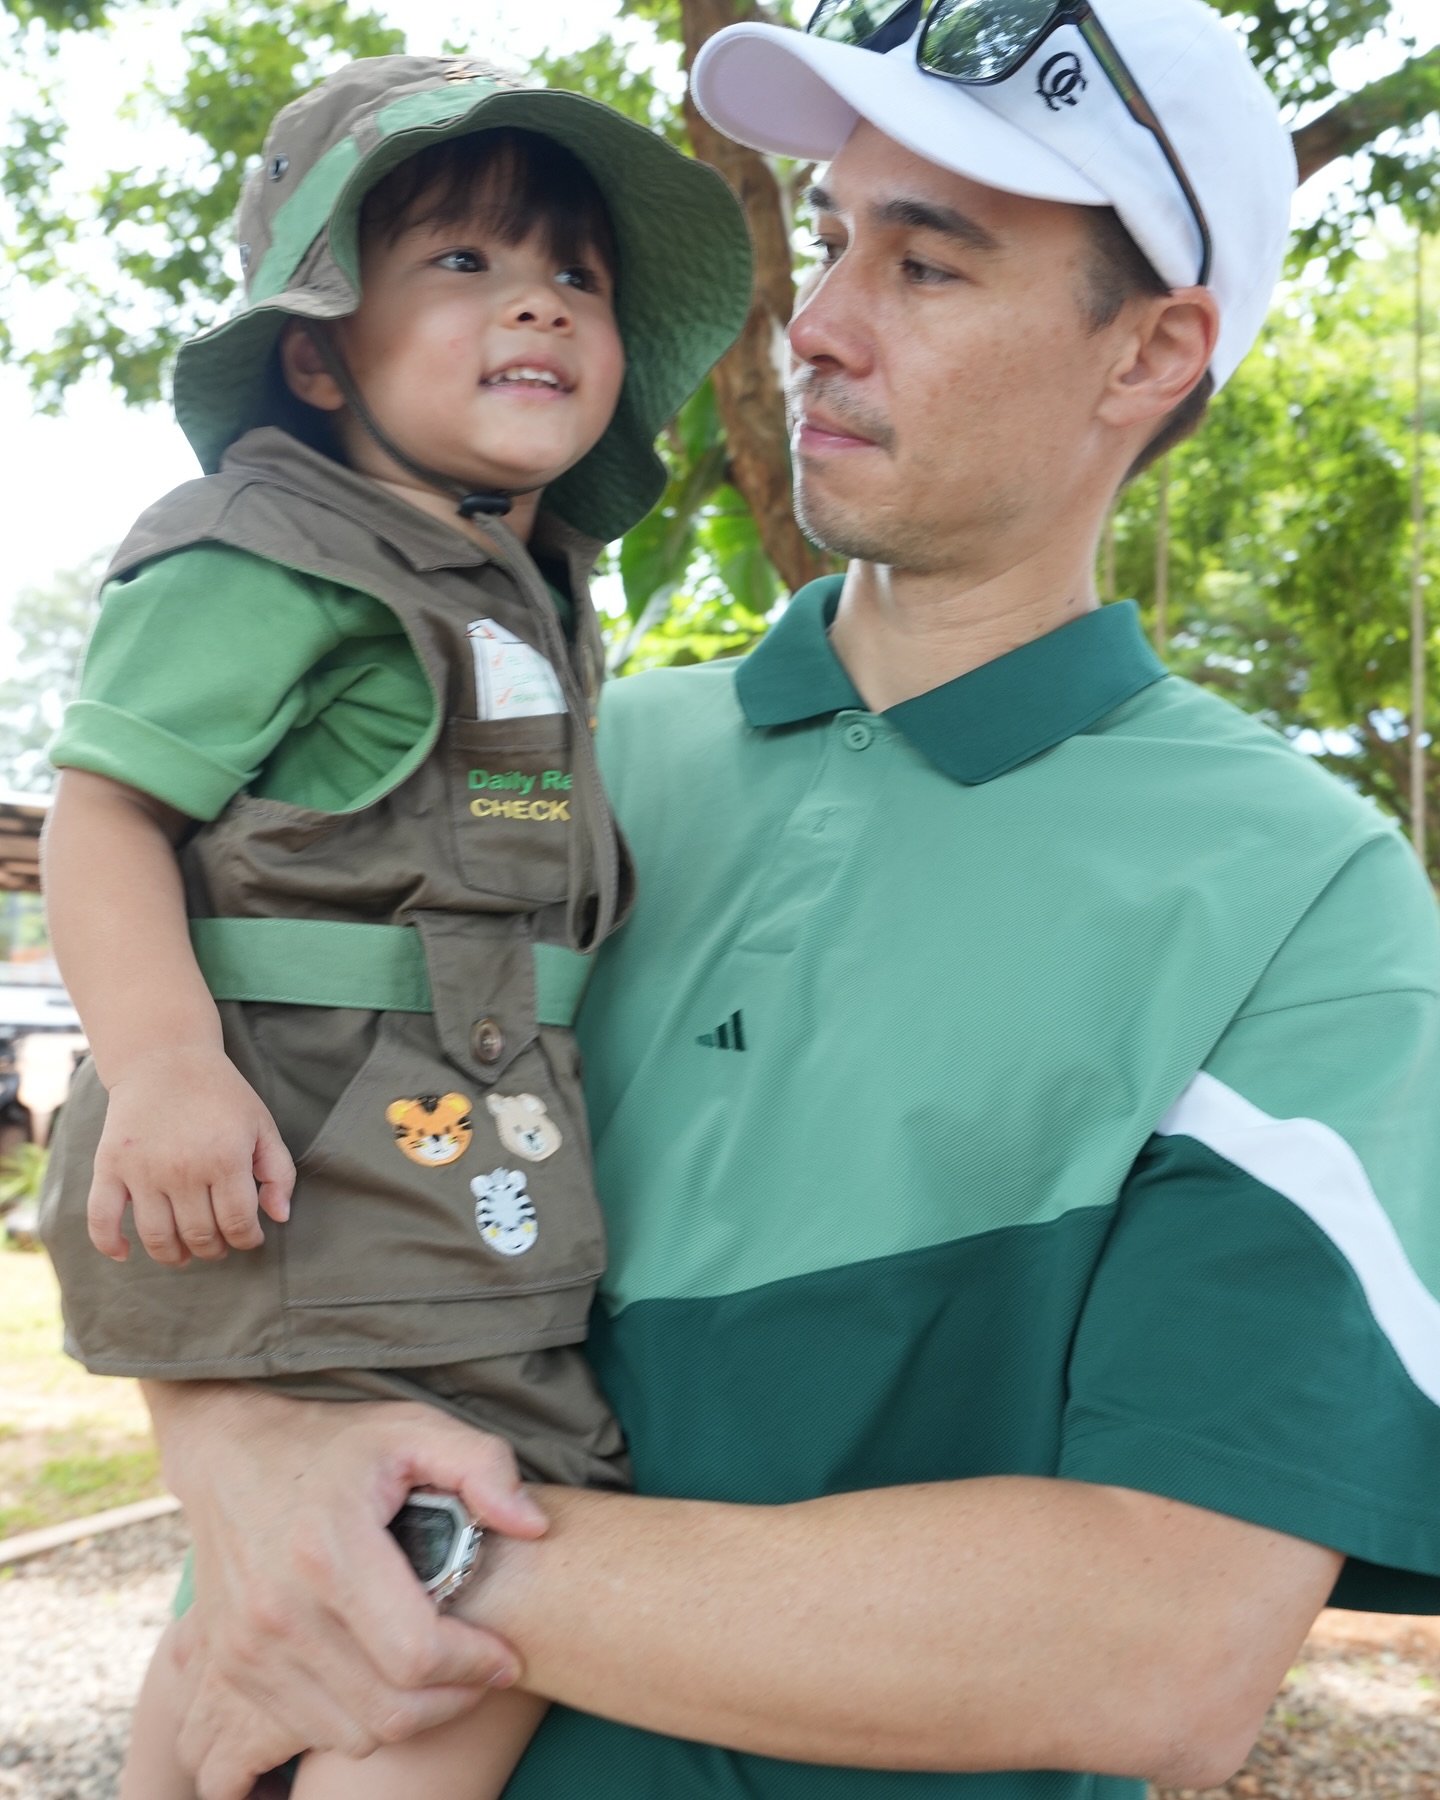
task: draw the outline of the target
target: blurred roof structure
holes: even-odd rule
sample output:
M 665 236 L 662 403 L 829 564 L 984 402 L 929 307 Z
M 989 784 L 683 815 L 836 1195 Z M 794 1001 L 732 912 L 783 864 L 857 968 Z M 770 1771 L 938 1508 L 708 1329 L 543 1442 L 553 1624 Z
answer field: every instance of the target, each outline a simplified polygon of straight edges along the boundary
M 39 839 L 50 804 L 48 796 L 0 792 L 0 891 L 38 892 L 40 888 L 39 867 Z

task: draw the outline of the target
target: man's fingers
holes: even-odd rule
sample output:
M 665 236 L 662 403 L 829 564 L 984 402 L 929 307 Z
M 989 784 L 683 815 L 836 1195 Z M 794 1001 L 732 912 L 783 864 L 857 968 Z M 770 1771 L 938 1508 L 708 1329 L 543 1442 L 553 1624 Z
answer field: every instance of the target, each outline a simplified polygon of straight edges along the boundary
M 256 1141 L 253 1160 L 253 1177 L 258 1189 L 260 1209 L 275 1222 L 284 1223 L 290 1216 L 290 1203 L 296 1177 L 294 1162 L 272 1119 L 267 1114 L 262 1118 Z
M 440 1616 L 392 1536 L 358 1508 L 340 1515 L 306 1511 L 296 1522 L 293 1553 L 311 1588 L 326 1594 L 327 1602 L 387 1688 L 404 1692 L 442 1684 L 481 1688 L 497 1679 L 514 1678 L 518 1670 L 513 1651 L 491 1635 Z M 333 1678 L 328 1672 L 321 1677 L 334 1692 Z M 373 1715 L 374 1695 L 366 1701 L 367 1714 Z
M 395 1420 L 389 1427 L 395 1454 L 401 1461 L 406 1489 L 426 1484 L 461 1496 L 473 1516 L 488 1526 L 514 1537 L 537 1538 L 549 1528 L 546 1515 L 522 1482 L 512 1448 L 507 1442 L 437 1413 L 422 1419 L 417 1412 Z
M 87 1203 L 87 1220 L 90 1239 L 98 1251 L 118 1262 L 124 1262 L 129 1256 L 129 1243 L 123 1232 L 123 1216 L 130 1197 L 124 1182 L 98 1172 L 94 1175 Z

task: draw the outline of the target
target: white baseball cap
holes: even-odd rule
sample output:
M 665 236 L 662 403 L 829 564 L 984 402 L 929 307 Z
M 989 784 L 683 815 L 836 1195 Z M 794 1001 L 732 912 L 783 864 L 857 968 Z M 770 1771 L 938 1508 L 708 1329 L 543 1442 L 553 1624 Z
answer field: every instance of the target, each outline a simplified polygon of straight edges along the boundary
M 708 40 L 692 69 L 692 95 L 703 114 L 726 135 L 756 149 L 819 162 L 834 158 L 862 117 L 892 140 L 936 165 L 1002 191 L 1082 205 L 1111 205 L 1158 273 L 1174 288 L 1195 284 L 1203 249 L 1194 214 L 1154 134 L 1135 120 L 1074 23 L 1059 25 L 1011 76 L 994 84 L 963 86 L 920 69 L 915 37 L 884 54 L 781 27 L 742 22 Z M 1213 246 L 1209 285 L 1220 307 L 1220 332 L 1211 367 L 1217 388 L 1236 370 L 1261 330 L 1283 264 L 1297 172 L 1291 141 L 1269 92 L 1237 36 L 1203 0 L 1095 0 L 1094 11 L 1162 126 L 1204 212 Z

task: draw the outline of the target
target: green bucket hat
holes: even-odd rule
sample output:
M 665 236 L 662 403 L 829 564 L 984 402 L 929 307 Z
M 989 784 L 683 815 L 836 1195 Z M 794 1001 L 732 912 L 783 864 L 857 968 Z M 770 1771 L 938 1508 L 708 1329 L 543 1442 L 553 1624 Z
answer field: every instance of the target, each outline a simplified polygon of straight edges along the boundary
M 602 440 L 547 491 L 546 504 L 577 530 L 604 541 L 620 536 L 652 508 L 666 483 L 653 440 L 737 337 L 749 310 L 752 273 L 750 240 L 742 209 L 723 178 L 612 109 L 572 92 L 523 87 L 473 59 L 392 56 L 356 61 L 280 111 L 267 138 L 262 166 L 248 181 L 237 217 L 246 297 L 237 315 L 187 342 L 179 353 L 173 387 L 177 418 L 206 472 L 215 472 L 227 447 L 248 430 L 278 420 L 272 352 L 288 319 L 332 320 L 353 313 L 360 303 L 358 220 L 364 195 L 399 164 L 437 142 L 504 125 L 543 133 L 570 150 L 591 172 L 608 207 L 618 251 L 617 318 L 627 355 L 627 372 L 616 414 Z

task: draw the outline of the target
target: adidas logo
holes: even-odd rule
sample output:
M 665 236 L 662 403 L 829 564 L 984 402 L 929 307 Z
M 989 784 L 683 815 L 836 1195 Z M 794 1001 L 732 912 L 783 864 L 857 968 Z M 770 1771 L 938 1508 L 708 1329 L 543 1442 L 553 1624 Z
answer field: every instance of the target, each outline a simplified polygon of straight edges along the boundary
M 741 1013 L 738 1009 L 714 1031 L 702 1034 L 695 1039 L 698 1046 L 725 1050 L 745 1051 L 746 1047 Z

